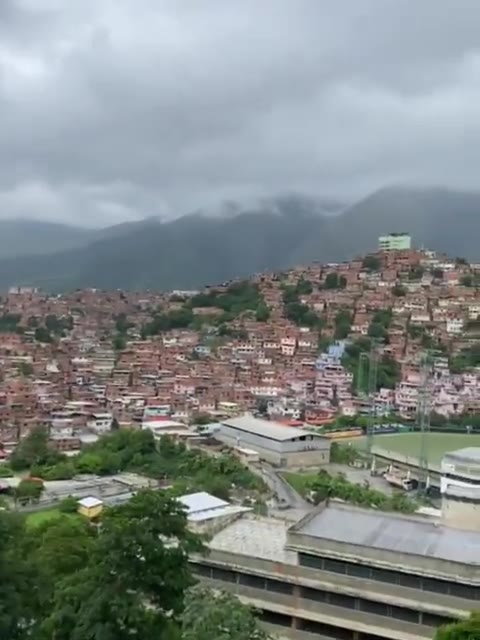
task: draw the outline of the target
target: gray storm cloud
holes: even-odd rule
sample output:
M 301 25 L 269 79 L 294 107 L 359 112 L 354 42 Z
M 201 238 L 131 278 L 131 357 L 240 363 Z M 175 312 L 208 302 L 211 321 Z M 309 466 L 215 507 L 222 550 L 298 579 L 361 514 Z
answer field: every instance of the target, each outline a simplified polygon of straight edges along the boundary
M 245 0 L 241 2 L 153 0 L 1 0 L 0 5 L 0 217 L 34 217 L 97 225 L 154 215 L 174 216 L 219 202 L 293 191 L 350 198 L 390 183 L 438 184 L 473 189 L 478 188 L 477 169 L 480 159 L 480 3 L 476 0 L 423 0 L 418 4 L 397 0 Z

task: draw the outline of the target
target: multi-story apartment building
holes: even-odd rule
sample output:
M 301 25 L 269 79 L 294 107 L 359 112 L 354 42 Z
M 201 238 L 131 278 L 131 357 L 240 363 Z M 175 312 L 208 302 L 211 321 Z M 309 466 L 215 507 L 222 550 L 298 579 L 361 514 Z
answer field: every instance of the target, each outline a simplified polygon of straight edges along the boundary
M 378 240 L 378 246 L 380 251 L 406 251 L 411 249 L 411 236 L 407 233 L 391 233 L 385 236 L 380 236 Z

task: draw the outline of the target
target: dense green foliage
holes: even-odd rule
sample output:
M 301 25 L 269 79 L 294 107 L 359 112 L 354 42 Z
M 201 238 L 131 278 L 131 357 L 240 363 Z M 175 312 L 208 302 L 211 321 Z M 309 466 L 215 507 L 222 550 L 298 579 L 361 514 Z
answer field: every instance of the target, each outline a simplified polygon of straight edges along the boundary
M 197 294 L 185 302 L 181 308 L 165 312 L 157 311 L 153 316 L 152 320 L 142 328 L 142 336 L 154 335 L 174 329 L 184 329 L 189 328 L 199 330 L 204 323 L 227 327 L 226 323 L 233 321 L 241 314 L 247 311 L 254 312 L 257 321 L 265 321 L 269 319 L 270 311 L 259 291 L 258 286 L 248 281 L 241 281 L 230 284 L 226 291 L 220 291 L 213 289 L 207 292 Z M 203 317 L 194 313 L 194 309 L 202 308 L 217 308 L 223 311 L 214 317 L 210 316 Z
M 478 640 L 480 637 L 480 613 L 476 612 L 477 613 L 472 613 L 469 619 L 441 627 L 437 631 L 434 640 Z
M 251 609 L 240 603 L 236 597 L 224 592 L 213 593 L 207 589 L 195 587 L 187 595 L 182 620 L 182 640 L 267 640 L 268 634 L 259 627 Z
M 126 640 L 134 637 L 140 640 L 180 638 L 185 591 L 195 583 L 188 565 L 188 555 L 202 550 L 201 540 L 187 529 L 187 520 L 183 507 L 170 496 L 161 492 L 141 491 L 125 504 L 103 510 L 101 527 L 92 526 L 80 516 L 64 516 L 44 522 L 33 530 L 26 527 L 18 516 L 6 512 L 0 513 L 0 564 L 2 579 L 0 589 L 0 637 L 11 640 L 92 640 L 105 639 Z
M 48 444 L 48 432 L 46 428 L 38 427 L 31 431 L 29 435 L 21 440 L 12 454 L 10 458 L 10 466 L 13 470 L 18 471 L 29 469 L 35 466 L 48 466 L 53 465 L 62 460 L 63 456 L 52 450 Z
M 27 526 L 25 518 L 8 511 L 0 513 L 0 638 L 7 640 L 181 640 L 206 640 L 212 638 L 223 638 L 227 640 L 262 640 L 267 637 L 259 628 L 251 610 L 231 596 L 196 587 L 189 563 L 191 554 L 205 551 L 201 539 L 187 528 L 187 518 L 182 505 L 166 492 L 140 491 L 128 503 L 104 509 L 101 518 L 101 526 L 94 525 L 80 515 L 60 514 L 55 518 L 43 520 L 34 528 Z
M 343 365 L 352 373 L 354 377 L 353 386 L 355 390 L 359 390 L 365 393 L 368 391 L 369 364 L 368 360 L 360 361 L 361 354 L 369 354 L 371 349 L 372 343 L 371 339 L 362 337 L 352 342 L 346 346 L 344 355 L 342 361 Z M 400 364 L 387 353 L 383 353 L 379 358 L 377 355 L 377 365 L 376 386 L 377 390 L 381 388 L 394 388 L 399 381 L 401 376 Z
M 330 498 L 338 498 L 352 504 L 368 507 L 373 507 L 383 511 L 391 511 L 409 513 L 413 513 L 418 505 L 403 493 L 396 493 L 390 496 L 371 488 L 366 481 L 364 485 L 350 482 L 342 473 L 332 477 L 326 470 L 321 470 L 317 475 L 308 477 L 307 481 L 303 483 L 303 492 L 316 504 Z
M 16 331 L 19 323 L 21 319 L 21 315 L 17 314 L 5 313 L 0 316 L 0 332 L 5 332 L 7 333 Z
M 460 373 L 480 366 L 480 344 L 478 341 L 469 348 L 464 349 L 458 354 L 454 356 L 450 359 L 450 368 L 453 373 Z
M 79 455 L 70 458 L 49 449 L 45 429 L 36 429 L 22 441 L 12 456 L 12 468 L 22 470 L 29 469 L 32 476 L 50 480 L 70 479 L 77 474 L 111 475 L 123 471 L 135 471 L 156 479 L 171 481 L 178 492 L 185 493 L 189 491 L 203 490 L 227 500 L 232 489 L 262 491 L 266 489 L 260 479 L 256 476 L 236 458 L 230 455 L 212 457 L 200 450 L 188 449 L 181 443 L 176 443 L 167 436 L 163 437 L 157 445 L 150 430 L 118 430 L 102 437 L 96 442 L 83 448 Z
M 345 277 L 335 272 L 329 272 L 326 277 L 324 285 L 326 289 L 334 290 L 335 289 L 343 289 L 347 286 L 347 281 Z
M 362 267 L 367 270 L 372 272 L 379 271 L 381 267 L 381 261 L 379 257 L 374 255 L 367 255 L 363 260 Z
M 352 315 L 350 311 L 346 309 L 342 309 L 336 314 L 335 319 L 335 329 L 334 336 L 336 340 L 343 340 L 347 338 L 351 331 Z
M 295 286 L 289 285 L 282 286 L 283 292 L 284 313 L 285 317 L 299 326 L 314 328 L 321 328 L 324 323 L 317 313 L 306 304 L 302 303 L 300 299 L 301 294 L 306 295 L 312 292 L 312 285 L 310 281 L 300 278 Z

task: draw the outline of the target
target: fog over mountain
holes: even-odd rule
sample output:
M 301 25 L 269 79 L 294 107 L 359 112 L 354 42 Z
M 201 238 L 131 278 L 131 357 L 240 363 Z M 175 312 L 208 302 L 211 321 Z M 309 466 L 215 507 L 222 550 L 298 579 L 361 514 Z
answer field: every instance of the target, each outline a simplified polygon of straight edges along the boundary
M 0 260 L 0 287 L 23 284 L 34 284 L 53 291 L 82 287 L 156 289 L 191 288 L 271 269 L 278 270 L 297 264 L 318 260 L 325 262 L 343 260 L 376 249 L 378 235 L 395 231 L 410 231 L 417 246 L 422 245 L 457 256 L 480 260 L 480 194 L 433 189 L 427 190 L 396 188 L 378 191 L 336 215 L 322 213 L 322 202 L 300 197 L 281 198 L 257 209 L 242 209 L 238 204 L 238 211 L 224 217 L 195 214 L 164 222 L 154 218 L 88 232 L 70 227 L 62 240 L 70 245 L 48 255 L 26 256 Z

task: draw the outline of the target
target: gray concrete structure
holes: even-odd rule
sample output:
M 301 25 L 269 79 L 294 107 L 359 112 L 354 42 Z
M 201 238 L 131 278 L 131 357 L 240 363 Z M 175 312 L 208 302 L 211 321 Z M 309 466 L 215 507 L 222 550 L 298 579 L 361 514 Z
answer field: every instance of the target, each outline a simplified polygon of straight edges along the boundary
M 452 527 L 458 527 L 480 531 L 480 447 L 470 447 L 447 453 L 442 460 L 441 473 L 442 514 L 445 523 Z
M 446 528 L 439 522 L 425 517 L 380 513 L 332 501 L 318 507 L 293 526 L 284 521 L 247 515 L 233 522 L 212 537 L 209 556 L 192 558 L 192 567 L 208 584 L 230 590 L 247 603 L 256 607 L 268 628 L 283 637 L 298 640 L 334 638 L 341 640 L 431 640 L 437 627 L 456 619 L 466 618 L 480 604 L 480 533 Z
M 244 447 L 256 451 L 262 459 L 273 465 L 281 467 L 297 467 L 302 468 L 327 464 L 330 456 L 330 440 L 306 429 L 286 426 L 282 424 L 245 415 L 237 418 L 228 419 L 220 423 L 220 427 L 215 438 L 233 447 Z

